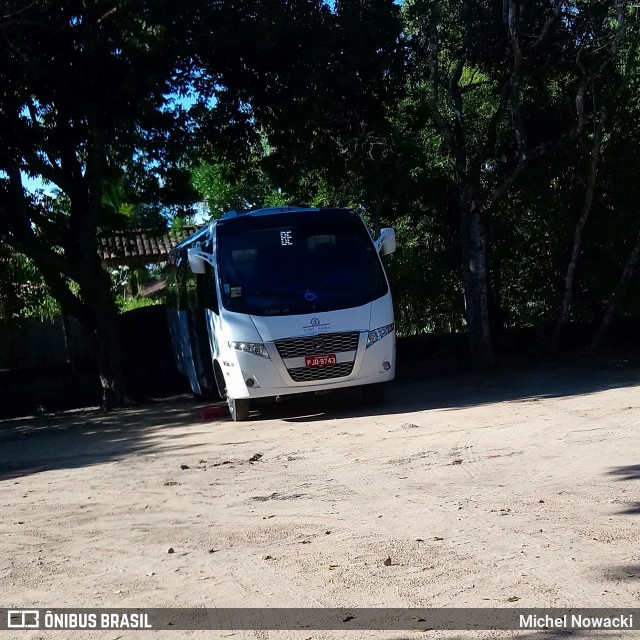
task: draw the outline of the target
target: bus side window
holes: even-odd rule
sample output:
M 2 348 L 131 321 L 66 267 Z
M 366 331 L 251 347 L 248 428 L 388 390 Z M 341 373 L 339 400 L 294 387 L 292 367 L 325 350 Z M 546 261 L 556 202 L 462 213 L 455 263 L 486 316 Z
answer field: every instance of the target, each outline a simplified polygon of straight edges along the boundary
M 219 314 L 219 307 L 216 286 L 215 272 L 212 266 L 208 264 L 206 264 L 206 273 L 197 275 L 198 285 L 198 306 L 201 308 L 206 308 L 212 310 L 214 313 Z

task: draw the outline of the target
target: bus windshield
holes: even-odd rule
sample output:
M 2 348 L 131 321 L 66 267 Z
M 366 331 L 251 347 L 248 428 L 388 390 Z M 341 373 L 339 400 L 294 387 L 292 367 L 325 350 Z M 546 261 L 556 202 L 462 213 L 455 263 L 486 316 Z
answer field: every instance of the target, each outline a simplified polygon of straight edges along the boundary
M 259 216 L 248 215 L 220 221 L 217 226 L 217 249 L 219 278 L 223 305 L 227 310 L 259 316 L 290 315 L 333 310 L 364 305 L 386 294 L 388 287 L 379 258 L 366 228 L 356 213 L 345 210 L 314 212 L 289 212 Z

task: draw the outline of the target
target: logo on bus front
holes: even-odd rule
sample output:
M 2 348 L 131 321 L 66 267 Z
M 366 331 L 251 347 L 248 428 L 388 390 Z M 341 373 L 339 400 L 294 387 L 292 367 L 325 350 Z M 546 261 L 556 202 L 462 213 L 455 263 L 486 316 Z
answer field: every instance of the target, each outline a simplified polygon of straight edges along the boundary
M 313 335 L 317 335 L 319 333 L 327 333 L 330 329 L 330 323 L 322 323 L 319 318 L 315 317 L 310 320 L 310 325 L 303 326 L 303 330 L 305 334 Z

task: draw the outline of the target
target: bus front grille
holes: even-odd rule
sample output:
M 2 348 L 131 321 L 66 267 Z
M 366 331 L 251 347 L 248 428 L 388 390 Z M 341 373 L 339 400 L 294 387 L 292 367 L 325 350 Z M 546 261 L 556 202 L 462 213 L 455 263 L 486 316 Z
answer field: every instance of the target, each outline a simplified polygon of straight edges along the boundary
M 343 333 L 321 334 L 314 336 L 276 340 L 275 345 L 281 358 L 283 359 L 313 355 L 320 355 L 333 354 L 357 350 L 359 335 L 358 331 L 349 333 Z M 322 377 L 310 379 L 325 379 Z M 324 377 L 338 377 L 330 375 Z
M 332 366 L 313 368 L 307 368 L 305 367 L 289 369 L 288 372 L 294 382 L 304 382 L 344 377 L 350 375 L 353 369 L 354 362 L 344 362 Z

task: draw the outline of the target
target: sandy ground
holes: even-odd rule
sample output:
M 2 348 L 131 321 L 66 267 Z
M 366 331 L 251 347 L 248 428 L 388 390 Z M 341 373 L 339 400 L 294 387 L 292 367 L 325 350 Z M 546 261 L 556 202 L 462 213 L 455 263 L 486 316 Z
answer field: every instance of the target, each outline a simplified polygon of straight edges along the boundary
M 184 397 L 110 415 L 82 411 L 51 418 L 0 422 L 0 606 L 5 607 L 627 607 L 640 606 L 640 416 L 639 369 L 554 368 L 453 376 L 431 381 L 394 385 L 380 409 L 364 407 L 355 395 L 327 396 L 275 405 L 247 423 L 232 423 L 226 418 L 202 421 L 201 406 Z M 15 638 L 235 637 L 240 638 L 430 638 L 557 637 L 541 633 L 485 632 L 171 632 L 55 632 L 16 633 Z

